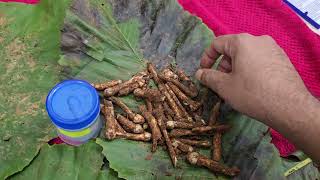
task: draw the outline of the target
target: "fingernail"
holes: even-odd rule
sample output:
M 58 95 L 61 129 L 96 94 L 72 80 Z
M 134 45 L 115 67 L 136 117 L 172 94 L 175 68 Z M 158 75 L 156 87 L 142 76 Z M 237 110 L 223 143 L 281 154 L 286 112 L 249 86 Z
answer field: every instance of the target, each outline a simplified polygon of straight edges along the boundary
M 196 73 L 195 75 L 198 80 L 201 80 L 201 78 L 203 71 L 202 69 L 199 69 Z

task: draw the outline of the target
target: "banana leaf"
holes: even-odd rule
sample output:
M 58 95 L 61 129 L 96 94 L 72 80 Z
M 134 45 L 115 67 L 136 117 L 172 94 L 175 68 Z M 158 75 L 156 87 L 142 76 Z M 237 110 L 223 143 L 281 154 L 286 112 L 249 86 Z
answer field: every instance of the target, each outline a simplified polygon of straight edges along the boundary
M 63 23 L 65 9 L 68 7 L 68 1 L 62 0 L 55 2 L 44 0 L 39 5 L 35 6 L 14 3 L 10 4 L 4 3 L 0 3 L 0 71 L 1 74 L 0 79 L 0 179 L 4 179 L 9 176 L 21 170 L 30 163 L 37 154 L 42 145 L 55 136 L 54 129 L 47 116 L 44 105 L 47 93 L 52 86 L 59 81 L 60 72 L 60 68 L 57 63 L 57 59 L 59 59 L 60 29 Z
M 41 148 L 40 152 L 30 165 L 26 167 L 23 171 L 15 175 L 10 177 L 9 179 L 15 180 L 42 179 L 51 179 L 68 180 L 87 179 L 108 180 L 117 179 L 117 173 L 113 171 L 109 168 L 104 168 L 103 154 L 101 154 L 102 148 L 93 141 L 91 141 L 80 147 L 74 147 L 70 146 L 60 145 L 53 146 L 45 145 Z
M 57 1 L 42 0 L 40 4 L 35 6 L 12 4 L 0 4 L 1 15 L 4 14 L 5 21 L 0 19 L 0 34 L 3 40 L 1 44 L 0 52 L 2 58 L 0 70 L 6 76 L 1 76 L 1 80 L 0 91 L 0 138 L 0 180 L 8 177 L 22 179 L 58 179 L 65 177 L 79 179 L 119 178 L 132 179 L 226 179 L 227 177 L 212 173 L 205 169 L 192 166 L 185 162 L 182 157 L 179 161 L 179 167 L 175 169 L 171 166 L 169 158 L 165 150 L 159 148 L 156 153 L 151 154 L 149 144 L 122 140 L 108 141 L 104 140 L 103 131 L 96 141 L 97 145 L 92 142 L 79 147 L 69 147 L 65 145 L 46 146 L 46 141 L 55 136 L 54 128 L 49 121 L 45 112 L 44 103 L 45 96 L 49 89 L 60 80 L 74 78 L 83 79 L 93 83 L 113 79 L 120 79 L 125 80 L 145 68 L 146 61 L 151 61 L 160 68 L 171 64 L 184 69 L 189 75 L 193 75 L 199 65 L 199 59 L 214 35 L 200 20 L 184 11 L 175 0 L 137 0 L 133 1 L 121 0 L 89 0 Z M 270 142 L 270 138 L 265 125 L 248 117 L 232 111 L 227 106 L 223 110 L 221 119 L 233 125 L 232 130 L 223 136 L 223 161 L 230 166 L 238 166 L 242 172 L 236 179 L 285 179 L 283 175 L 286 170 L 296 164 L 298 160 L 285 160 L 279 157 L 277 150 Z M 314 179 L 319 178 L 319 173 L 313 165 L 309 163 L 307 167 L 291 175 L 289 179 Z M 123 99 L 129 106 L 136 110 L 138 102 L 130 96 Z M 24 51 L 15 51 L 16 46 L 9 45 L 15 42 Z M 30 55 L 35 62 L 35 70 L 31 69 Z M 213 94 L 207 106 L 211 107 L 215 98 Z M 50 168 L 60 166 L 66 169 L 54 171 Z M 36 111 L 37 115 L 20 113 L 31 112 Z M 83 163 L 92 165 L 84 168 Z M 85 157 L 83 160 L 72 157 Z M 201 153 L 208 154 L 208 150 Z M 39 105 L 33 106 L 36 101 Z M 1 24 L 8 21 L 12 23 Z M 26 55 L 19 52 L 27 52 Z

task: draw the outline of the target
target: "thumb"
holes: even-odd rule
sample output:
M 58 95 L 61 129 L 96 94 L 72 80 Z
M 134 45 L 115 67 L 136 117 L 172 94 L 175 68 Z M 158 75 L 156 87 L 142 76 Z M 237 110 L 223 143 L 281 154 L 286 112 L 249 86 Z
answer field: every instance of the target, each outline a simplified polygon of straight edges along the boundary
M 199 69 L 196 73 L 196 78 L 204 85 L 210 88 L 221 96 L 224 97 L 224 92 L 228 92 L 226 90 L 229 86 L 230 88 L 231 75 L 223 72 L 211 69 Z

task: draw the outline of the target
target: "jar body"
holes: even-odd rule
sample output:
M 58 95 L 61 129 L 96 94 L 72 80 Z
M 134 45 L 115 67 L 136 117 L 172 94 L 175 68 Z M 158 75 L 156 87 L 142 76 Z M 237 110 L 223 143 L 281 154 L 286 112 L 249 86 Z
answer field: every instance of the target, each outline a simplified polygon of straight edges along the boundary
M 72 130 L 72 131 L 59 128 L 58 126 L 57 128 L 57 132 L 60 139 L 69 145 L 78 146 L 85 143 L 91 139 L 94 138 L 96 138 L 99 134 L 102 127 L 102 121 L 99 115 L 98 115 L 94 122 L 86 128 L 78 130 Z

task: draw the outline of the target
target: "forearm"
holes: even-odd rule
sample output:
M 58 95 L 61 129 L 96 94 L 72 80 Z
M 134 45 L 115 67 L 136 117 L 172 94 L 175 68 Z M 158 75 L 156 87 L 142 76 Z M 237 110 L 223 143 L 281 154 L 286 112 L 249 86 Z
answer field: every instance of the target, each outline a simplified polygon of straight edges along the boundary
M 310 94 L 307 92 L 296 92 L 292 93 L 288 93 L 286 97 L 281 100 L 279 99 L 275 102 L 275 106 L 272 108 L 273 112 L 269 114 L 267 119 L 265 123 L 277 130 L 292 142 L 300 149 L 310 156 L 315 162 L 320 162 L 320 140 L 317 138 L 320 138 L 320 102 Z

